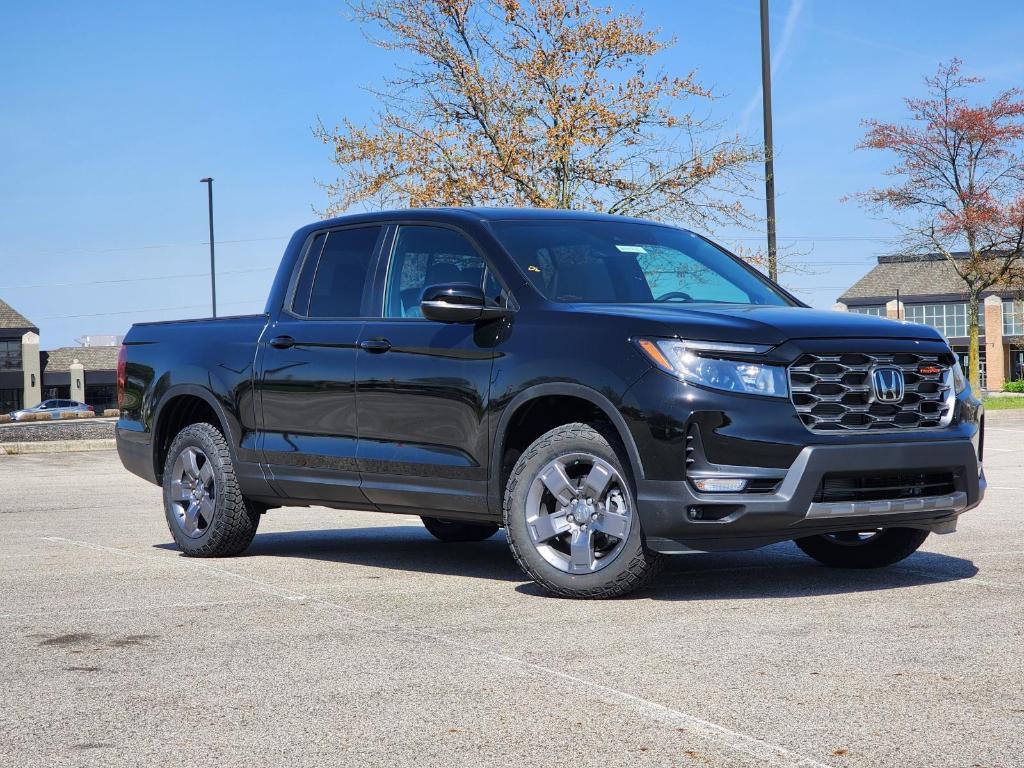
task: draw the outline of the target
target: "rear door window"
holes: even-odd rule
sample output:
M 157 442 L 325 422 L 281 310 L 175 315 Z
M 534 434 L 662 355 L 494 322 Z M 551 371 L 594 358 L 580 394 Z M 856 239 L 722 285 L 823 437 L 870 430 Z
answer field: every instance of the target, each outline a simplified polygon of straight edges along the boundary
M 322 232 L 316 235 L 306 254 L 292 300 L 292 311 L 303 316 L 308 315 L 309 303 L 313 280 L 327 234 Z
M 315 239 L 305 260 L 296 287 L 292 309 L 298 314 L 313 318 L 345 318 L 362 316 L 363 298 L 371 265 L 383 227 L 373 226 L 342 229 L 319 234 Z

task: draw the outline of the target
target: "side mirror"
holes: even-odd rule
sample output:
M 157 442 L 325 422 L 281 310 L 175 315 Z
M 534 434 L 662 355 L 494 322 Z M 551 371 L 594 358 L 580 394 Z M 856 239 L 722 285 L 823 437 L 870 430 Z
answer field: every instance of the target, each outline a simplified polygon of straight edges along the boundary
M 508 313 L 504 308 L 488 304 L 485 294 L 479 286 L 466 283 L 453 283 L 429 286 L 424 289 L 420 305 L 422 316 L 427 319 L 445 323 L 469 323 L 503 316 Z

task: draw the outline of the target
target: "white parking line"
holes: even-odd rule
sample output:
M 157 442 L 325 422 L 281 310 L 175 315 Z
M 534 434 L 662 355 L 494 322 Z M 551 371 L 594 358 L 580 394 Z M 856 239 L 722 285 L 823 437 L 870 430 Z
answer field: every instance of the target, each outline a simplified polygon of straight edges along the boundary
M 558 678 L 589 689 L 607 700 L 628 704 L 641 715 L 651 720 L 698 733 L 723 746 L 762 761 L 769 765 L 809 768 L 834 768 L 829 765 L 774 744 L 622 690 L 515 657 L 405 625 L 321 598 L 304 596 L 286 588 L 249 578 L 228 570 L 190 559 L 138 554 L 90 542 L 57 537 L 40 537 L 45 541 L 75 546 L 129 558 L 178 564 L 183 567 L 200 567 L 212 574 L 247 583 L 271 594 L 292 602 L 303 600 L 303 605 L 317 605 L 341 612 L 403 635 L 442 644 L 465 653 L 469 652 L 487 660 L 538 674 L 545 681 Z

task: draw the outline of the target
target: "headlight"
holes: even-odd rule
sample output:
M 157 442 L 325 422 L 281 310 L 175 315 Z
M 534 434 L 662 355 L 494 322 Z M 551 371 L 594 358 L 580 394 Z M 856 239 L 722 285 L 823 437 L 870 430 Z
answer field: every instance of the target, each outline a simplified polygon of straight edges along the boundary
M 777 397 L 788 397 L 785 367 L 756 362 L 726 359 L 722 356 L 742 354 L 759 354 L 770 348 L 763 345 L 741 344 L 669 339 L 637 339 L 636 344 L 649 360 L 660 369 L 688 382 L 714 389 L 748 394 Z
M 955 393 L 958 394 L 962 393 L 967 387 L 967 382 L 965 378 L 958 359 L 951 365 L 952 382 Z
M 948 350 L 954 361 L 950 369 L 953 388 L 955 394 L 961 394 L 967 387 L 967 382 L 964 376 L 960 361 L 959 355 L 953 349 L 951 343 L 944 333 L 940 331 L 940 335 L 947 345 Z

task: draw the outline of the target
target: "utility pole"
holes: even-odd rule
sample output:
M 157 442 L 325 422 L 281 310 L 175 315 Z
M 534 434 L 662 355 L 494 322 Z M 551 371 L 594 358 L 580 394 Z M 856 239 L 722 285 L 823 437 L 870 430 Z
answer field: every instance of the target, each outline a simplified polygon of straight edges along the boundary
M 777 246 L 776 241 L 775 191 L 774 176 L 771 89 L 771 65 L 768 0 L 760 0 L 763 115 L 763 133 L 765 157 L 765 180 L 769 277 L 774 281 L 778 280 Z
M 211 284 L 212 317 L 217 318 L 216 299 L 215 262 L 214 229 L 213 214 L 213 193 L 212 191 L 213 177 L 204 177 L 199 182 L 208 184 L 208 207 L 209 229 L 210 262 Z

